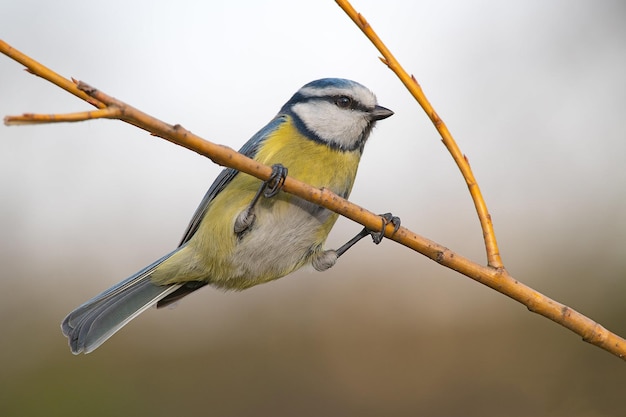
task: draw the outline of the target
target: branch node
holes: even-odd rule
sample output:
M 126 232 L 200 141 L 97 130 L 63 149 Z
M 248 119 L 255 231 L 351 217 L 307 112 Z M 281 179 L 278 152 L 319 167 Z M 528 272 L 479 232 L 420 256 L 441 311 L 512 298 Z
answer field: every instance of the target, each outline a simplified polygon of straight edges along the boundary
M 82 81 L 78 81 L 77 85 L 76 83 L 78 89 L 84 92 L 90 96 L 92 96 L 96 94 L 98 90 L 97 89 Z
M 370 26 L 366 19 L 365 18 L 362 14 L 358 13 L 357 15 L 358 23 L 361 29 L 364 30 Z

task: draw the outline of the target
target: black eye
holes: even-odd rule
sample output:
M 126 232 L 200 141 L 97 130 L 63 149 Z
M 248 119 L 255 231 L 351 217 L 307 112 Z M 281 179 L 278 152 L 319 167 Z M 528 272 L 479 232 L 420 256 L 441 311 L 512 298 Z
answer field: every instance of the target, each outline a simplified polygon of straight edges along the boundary
M 340 97 L 336 97 L 335 102 L 336 105 L 341 108 L 350 108 L 353 102 L 352 98 L 351 98 L 347 96 L 338 96 Z

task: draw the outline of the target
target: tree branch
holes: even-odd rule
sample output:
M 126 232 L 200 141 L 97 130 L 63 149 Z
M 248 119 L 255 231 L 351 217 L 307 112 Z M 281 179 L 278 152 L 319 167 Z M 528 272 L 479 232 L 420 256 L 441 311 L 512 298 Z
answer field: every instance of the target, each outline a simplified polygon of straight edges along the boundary
M 65 79 L 0 40 L 0 51 L 26 66 L 28 71 L 54 83 L 69 92 L 104 111 L 76 113 L 69 115 L 35 115 L 9 116 L 5 118 L 6 125 L 27 122 L 43 123 L 47 121 L 76 121 L 93 119 L 94 115 L 118 119 L 134 125 L 164 139 L 185 147 L 209 158 L 217 164 L 233 168 L 263 180 L 269 179 L 271 168 L 246 157 L 228 147 L 209 142 L 178 125 L 170 125 L 155 118 L 84 83 Z M 403 227 L 394 233 L 392 224 L 385 228 L 385 236 L 428 257 L 442 265 L 459 272 L 522 303 L 530 310 L 546 317 L 577 333 L 586 341 L 604 349 L 622 358 L 626 358 L 626 341 L 580 313 L 547 297 L 516 280 L 503 267 L 482 266 L 458 254 Z M 326 189 L 317 189 L 288 176 L 285 181 L 283 190 L 311 202 L 336 212 L 372 230 L 380 230 L 383 221 L 381 217 L 340 197 Z

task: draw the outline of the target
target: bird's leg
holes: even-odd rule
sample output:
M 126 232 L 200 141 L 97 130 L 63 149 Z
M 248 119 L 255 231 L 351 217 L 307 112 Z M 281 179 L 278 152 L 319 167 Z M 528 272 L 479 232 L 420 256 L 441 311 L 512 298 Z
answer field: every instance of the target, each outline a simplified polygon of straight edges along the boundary
M 382 221 L 382 226 L 381 231 L 375 232 L 366 228 L 362 230 L 355 236 L 343 245 L 338 250 L 327 250 L 322 252 L 312 260 L 312 264 L 315 269 L 319 271 L 323 271 L 333 266 L 336 262 L 338 258 L 354 245 L 366 236 L 370 235 L 372 237 L 374 244 L 379 244 L 383 238 L 386 227 L 390 222 L 394 227 L 394 234 L 400 228 L 401 222 L 400 218 L 392 215 L 391 213 L 386 213 L 381 215 Z
M 272 167 L 272 172 L 268 180 L 263 181 L 257 192 L 249 205 L 236 217 L 234 225 L 234 232 L 240 236 L 251 227 L 255 219 L 254 208 L 261 196 L 268 198 L 275 196 L 283 186 L 288 170 L 287 168 L 280 164 L 274 164 Z

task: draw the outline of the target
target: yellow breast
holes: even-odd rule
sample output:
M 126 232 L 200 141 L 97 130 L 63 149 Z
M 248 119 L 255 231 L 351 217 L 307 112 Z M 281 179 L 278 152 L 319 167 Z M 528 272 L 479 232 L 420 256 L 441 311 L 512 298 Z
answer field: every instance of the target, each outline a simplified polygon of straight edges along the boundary
M 337 218 L 335 214 L 284 192 L 269 199 L 261 198 L 255 208 L 256 219 L 251 229 L 239 241 L 234 231 L 234 221 L 237 215 L 248 206 L 262 182 L 258 179 L 240 172 L 223 191 L 216 196 L 209 206 L 207 212 L 198 229 L 188 244 L 163 265 L 153 279 L 161 284 L 193 280 L 206 280 L 217 286 L 235 289 L 241 289 L 281 277 L 306 264 L 313 252 L 320 250 Z M 351 190 L 356 174 L 360 157 L 360 151 L 342 152 L 304 137 L 292 123 L 285 122 L 265 140 L 254 159 L 266 165 L 280 163 L 288 168 L 288 175 L 319 188 L 325 187 L 340 195 L 347 197 Z
M 351 190 L 356 174 L 360 157 L 360 151 L 344 152 L 332 148 L 303 136 L 292 123 L 286 122 L 272 135 L 266 139 L 266 143 L 259 151 L 255 159 L 267 165 L 271 165 L 278 162 L 288 168 L 290 176 L 319 188 L 324 187 L 331 189 L 335 193 L 347 196 Z

